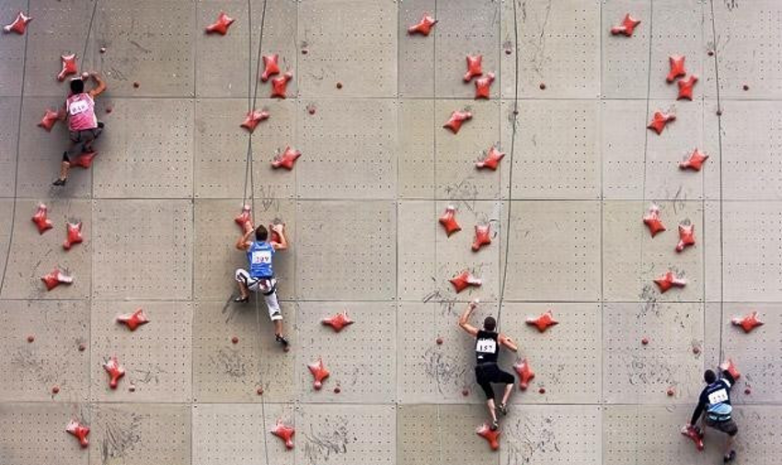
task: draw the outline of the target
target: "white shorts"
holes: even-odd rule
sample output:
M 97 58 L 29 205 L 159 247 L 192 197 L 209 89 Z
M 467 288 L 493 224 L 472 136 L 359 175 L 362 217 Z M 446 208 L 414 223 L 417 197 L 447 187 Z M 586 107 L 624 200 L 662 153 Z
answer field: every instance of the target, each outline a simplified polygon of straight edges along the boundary
M 276 293 L 276 279 L 259 279 L 251 277 L 249 273 L 243 269 L 237 269 L 235 275 L 236 281 L 245 284 L 250 291 L 255 292 L 260 292 L 263 294 L 270 318 L 273 321 L 281 320 L 283 319 Z

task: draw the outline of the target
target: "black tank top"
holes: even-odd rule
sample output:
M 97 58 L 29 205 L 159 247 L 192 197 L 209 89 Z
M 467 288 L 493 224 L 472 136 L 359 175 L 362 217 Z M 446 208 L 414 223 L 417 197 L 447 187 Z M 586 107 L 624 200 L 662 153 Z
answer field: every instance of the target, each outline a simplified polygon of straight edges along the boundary
M 476 339 L 475 349 L 476 355 L 476 360 L 478 364 L 489 363 L 497 363 L 499 351 L 498 337 L 498 333 L 479 330 Z

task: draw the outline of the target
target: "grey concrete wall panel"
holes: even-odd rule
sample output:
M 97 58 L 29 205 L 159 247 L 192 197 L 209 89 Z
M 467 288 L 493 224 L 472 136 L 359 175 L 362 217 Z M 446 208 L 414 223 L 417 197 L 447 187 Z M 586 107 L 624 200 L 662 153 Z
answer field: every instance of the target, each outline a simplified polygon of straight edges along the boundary
M 6 263 L 10 251 L 9 246 L 12 240 L 13 211 L 15 200 L 11 199 L 0 199 L 0 266 L 4 273 L 7 272 Z M 4 280 L 4 275 L 0 275 L 0 280 Z
M 233 220 L 241 212 L 241 200 L 196 200 L 195 205 L 195 250 L 210 252 L 196 254 L 194 262 L 194 288 L 195 298 L 199 300 L 226 300 L 231 296 L 238 296 L 238 290 L 235 278 L 235 271 L 240 268 L 247 269 L 248 263 L 245 253 L 236 249 L 235 245 L 242 232 Z M 286 235 L 291 248 L 274 255 L 274 269 L 278 282 L 277 292 L 280 299 L 294 299 L 295 269 L 295 251 L 298 246 L 296 239 L 295 204 L 291 201 L 263 200 L 257 199 L 255 224 L 263 224 L 268 228 L 274 221 L 282 221 L 286 227 Z
M 349 302 L 304 302 L 299 305 L 297 319 L 298 338 L 301 344 L 296 353 L 296 364 L 299 374 L 298 384 L 301 390 L 299 400 L 303 402 L 320 403 L 359 403 L 388 404 L 394 402 L 396 381 L 396 307 L 395 303 Z M 320 391 L 313 388 L 313 378 L 307 365 L 321 359 L 331 374 Z M 344 311 L 356 322 L 337 334 L 329 327 L 321 324 L 321 320 Z M 333 391 L 336 387 L 340 388 L 338 393 Z
M 179 300 L 190 299 L 192 295 L 192 247 L 193 237 L 192 222 L 193 214 L 191 201 L 181 200 L 168 200 L 164 202 L 144 200 L 102 200 L 93 202 L 94 232 L 94 246 L 96 250 L 111 250 L 111 253 L 97 254 L 93 257 L 93 299 L 166 299 Z
M 299 122 L 300 148 L 302 155 L 295 170 L 297 182 L 297 194 L 298 198 L 355 199 L 393 199 L 396 194 L 397 168 L 396 152 L 397 142 L 397 105 L 393 100 L 319 100 L 299 105 Z M 314 116 L 305 108 L 309 105 L 314 105 L 316 109 Z
M 104 47 L 108 50 L 95 59 L 99 69 L 103 74 L 114 97 L 194 97 L 195 88 L 195 35 L 203 32 L 196 28 L 194 5 L 191 0 L 170 0 L 163 2 L 147 0 L 131 3 L 120 0 L 105 0 L 98 5 L 93 33 L 96 47 Z
M 475 434 L 475 430 L 485 421 L 485 405 L 453 405 L 453 406 L 440 406 L 439 417 L 441 424 L 450 425 L 441 432 L 441 464 L 458 464 L 463 465 L 472 464 L 481 465 L 494 463 L 498 460 L 490 450 L 485 440 Z M 461 434 L 454 434 L 457 430 Z
M 519 50 L 515 50 L 514 37 L 514 3 L 509 1 L 503 3 L 502 46 L 512 50 L 512 54 L 504 54 L 502 60 L 502 98 L 513 98 L 515 94 L 515 75 L 519 76 L 519 96 L 527 98 L 597 98 L 600 93 L 600 45 L 601 41 L 600 20 L 600 2 L 596 0 L 564 0 L 557 2 L 517 2 L 515 9 L 518 32 Z M 545 84 L 545 89 L 541 89 L 541 84 Z
M 517 129 L 514 153 L 513 199 L 573 199 L 595 200 L 600 198 L 601 186 L 601 168 L 599 104 L 595 101 L 555 100 L 529 100 L 519 105 L 519 114 L 516 119 Z M 502 196 L 507 199 L 510 168 L 511 142 L 513 131 L 514 101 L 503 101 L 501 115 L 503 141 L 501 149 L 506 153 L 502 166 L 503 187 Z
M 398 108 L 398 144 L 397 155 L 398 177 L 397 196 L 402 199 L 430 199 L 435 197 L 435 134 L 439 129 L 439 124 L 435 117 L 435 104 L 433 100 L 417 100 L 409 99 L 399 101 Z
M 296 209 L 298 246 L 295 250 L 297 267 L 296 280 L 296 293 L 300 300 L 390 300 L 395 298 L 396 256 L 395 234 L 396 228 L 396 203 L 391 201 L 299 201 Z M 325 234 L 331 238 L 328 243 L 321 242 Z
M 55 226 L 41 236 L 31 218 L 36 211 L 39 202 L 28 200 L 17 200 L 13 239 L 1 296 L 4 299 L 34 299 L 38 300 L 85 299 L 89 297 L 92 282 L 91 269 L 91 260 L 94 234 L 92 227 L 90 203 L 86 201 L 63 199 L 54 199 L 46 202 L 48 209 L 48 217 Z M 50 272 L 56 267 L 73 275 L 73 283 L 69 285 L 61 285 L 48 292 L 40 278 Z M 83 243 L 75 245 L 71 250 L 64 250 L 62 244 L 66 237 L 66 224 L 68 222 L 82 222 Z
M 0 461 L 5 464 L 33 465 L 43 463 L 55 463 L 59 462 L 77 465 L 87 465 L 90 451 L 80 448 L 76 440 L 63 431 L 73 418 L 89 425 L 90 415 L 89 407 L 85 404 L 67 403 L 20 403 L 2 402 L 0 406 L 0 427 L 4 433 L 0 437 Z
M 719 202 L 707 201 L 704 204 L 704 221 L 703 234 L 706 239 L 703 243 L 704 275 L 705 297 L 707 302 L 721 301 L 723 297 L 723 271 L 721 265 L 724 255 L 724 251 L 722 247 L 722 223 L 720 206 Z
M 85 301 L 55 301 L 41 302 L 20 300 L 3 302 L 0 311 L 6 330 L 0 338 L 0 346 L 5 356 L 0 359 L 0 371 L 4 374 L 0 381 L 0 400 L 6 402 L 35 401 L 79 402 L 88 400 L 89 387 L 89 352 L 78 350 L 80 344 L 86 344 L 90 333 L 89 316 L 89 307 Z M 52 390 L 55 386 L 59 388 L 59 393 L 53 395 Z M 33 336 L 34 342 L 28 342 L 28 336 Z
M 602 97 L 611 99 L 618 98 L 646 99 L 649 80 L 649 51 L 651 12 L 651 0 L 640 1 L 634 0 L 603 0 L 601 7 L 602 24 L 599 33 L 601 37 L 602 59 L 601 81 Z M 610 28 L 619 25 L 629 12 L 633 18 L 641 21 L 634 31 L 633 36 L 629 38 L 623 35 L 614 36 L 610 34 Z
M 438 405 L 398 405 L 397 410 L 397 416 L 396 420 L 397 426 L 397 464 L 402 465 L 433 465 L 441 463 L 441 455 L 442 445 L 440 441 L 440 429 L 431 427 L 432 419 L 440 419 L 439 413 L 442 406 Z
M 418 23 L 425 13 L 435 18 L 437 12 L 435 0 L 413 0 L 402 2 L 398 6 L 398 46 L 398 88 L 399 96 L 403 98 L 433 98 L 435 90 L 434 85 L 435 75 L 438 71 L 435 64 L 435 51 L 438 34 L 438 26 L 434 27 L 428 38 L 419 34 L 409 35 L 407 31 L 409 27 Z
M 21 100 L 17 97 L 12 98 L 0 98 L 0 198 L 9 197 L 14 197 L 15 181 L 16 183 L 15 174 L 17 159 L 17 146 L 19 135 L 19 117 L 21 110 Z M 0 62 L 2 58 L 0 55 Z
M 92 430 L 90 437 L 91 446 L 90 465 L 101 465 L 109 463 L 120 463 L 131 465 L 154 463 L 162 465 L 179 465 L 191 462 L 191 408 L 186 405 L 164 404 L 144 404 L 100 404 L 94 407 Z
M 93 301 L 91 315 L 91 373 L 92 377 L 91 396 L 93 401 L 126 402 L 187 402 L 191 400 L 192 384 L 192 359 L 191 355 L 193 310 L 192 304 L 184 302 L 118 301 Z M 108 376 L 103 366 L 110 358 L 116 356 L 127 372 L 115 390 L 109 387 Z M 139 308 L 143 309 L 151 321 L 131 332 L 126 326 L 115 321 L 118 315 L 132 313 Z
M 19 96 L 22 88 L 23 68 L 25 61 L 25 45 L 27 41 L 27 37 L 14 34 L 10 34 L 4 37 L 3 46 L 0 50 L 0 97 Z M 4 2 L 0 7 L 0 17 L 3 18 L 3 25 L 10 24 L 15 19 L 18 12 L 24 10 L 27 5 L 27 0 L 9 0 Z
M 195 89 L 197 97 L 220 97 L 224 98 L 241 97 L 247 98 L 252 92 L 256 71 L 257 57 L 257 37 L 250 37 L 252 31 L 254 36 L 261 17 L 260 11 L 254 12 L 253 17 L 249 16 L 247 0 L 200 0 L 195 3 L 197 12 L 196 25 L 194 30 L 196 54 Z M 205 29 L 216 21 L 222 11 L 234 20 L 225 36 L 216 33 L 206 34 Z M 221 113 L 215 113 L 214 117 L 219 117 Z M 253 43 L 252 50 L 247 45 Z
M 299 24 L 297 35 L 299 48 L 308 50 L 307 54 L 300 54 L 298 58 L 300 95 L 304 98 L 395 97 L 397 90 L 397 23 L 396 4 L 378 0 L 367 1 L 357 0 L 346 0 L 319 2 L 312 0 L 304 0 L 300 3 L 298 12 Z M 349 20 L 350 27 L 333 27 Z M 341 89 L 337 88 L 337 83 L 343 84 Z
M 500 198 L 500 172 L 486 169 L 478 170 L 474 163 L 483 159 L 490 146 L 500 144 L 500 104 L 495 101 L 453 100 L 438 100 L 435 105 L 435 166 L 436 198 L 441 199 L 487 200 Z M 454 134 L 441 126 L 448 121 L 453 111 L 469 110 L 472 114 L 472 119 L 464 123 L 458 133 Z
M 294 450 L 295 463 L 321 463 L 328 462 L 343 465 L 367 465 L 392 464 L 396 463 L 396 407 L 387 405 L 368 405 L 302 405 L 297 413 L 296 421 L 297 427 L 300 432 L 297 436 L 297 446 Z
M 398 206 L 398 212 L 397 243 L 403 245 L 397 249 L 397 299 L 404 301 L 421 301 L 433 294 L 444 296 L 440 291 L 443 287 L 438 280 L 439 273 L 437 273 L 435 241 L 436 234 L 446 234 L 437 221 L 442 212 L 436 212 L 437 202 L 425 201 L 401 201 Z
M 286 402 L 296 397 L 295 366 L 295 352 L 284 353 L 274 341 L 274 332 L 263 303 L 235 304 L 224 301 L 196 302 L 193 324 L 193 396 L 195 402 Z M 293 346 L 297 348 L 296 312 L 293 306 L 282 303 L 283 313 L 288 330 L 286 334 Z M 257 388 L 263 388 L 263 397 L 258 395 Z M 235 345 L 231 340 L 234 336 L 239 340 Z
M 600 276 L 594 272 L 600 265 L 600 229 L 590 220 L 599 214 L 600 204 L 596 201 L 514 201 L 511 220 L 508 233 L 511 241 L 505 298 L 509 300 L 570 301 L 597 301 L 600 297 Z

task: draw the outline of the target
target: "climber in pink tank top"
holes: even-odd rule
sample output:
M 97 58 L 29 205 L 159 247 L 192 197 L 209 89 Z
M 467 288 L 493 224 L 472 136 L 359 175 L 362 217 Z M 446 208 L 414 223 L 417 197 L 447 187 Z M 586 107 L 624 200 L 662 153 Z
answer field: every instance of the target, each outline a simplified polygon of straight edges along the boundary
M 104 126 L 102 122 L 98 122 L 95 112 L 95 98 L 106 90 L 106 86 L 102 79 L 95 73 L 83 73 L 81 77 L 71 80 L 70 85 L 71 93 L 67 99 L 64 107 L 60 113 L 60 118 L 68 120 L 70 146 L 63 154 L 59 176 L 52 184 L 56 186 L 62 186 L 66 184 L 68 172 L 70 168 L 72 159 L 92 152 L 92 144 L 99 136 Z M 85 81 L 90 77 L 95 84 L 95 88 L 85 92 Z

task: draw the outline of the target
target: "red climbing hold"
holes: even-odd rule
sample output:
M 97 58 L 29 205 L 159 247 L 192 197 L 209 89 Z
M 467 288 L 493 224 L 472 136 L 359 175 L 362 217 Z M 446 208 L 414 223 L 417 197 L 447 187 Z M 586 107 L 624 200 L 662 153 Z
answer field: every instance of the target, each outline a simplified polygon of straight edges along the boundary
M 678 227 L 680 239 L 675 249 L 678 252 L 682 252 L 687 246 L 695 245 L 694 230 L 694 225 L 680 225 Z
M 48 218 L 48 207 L 44 204 L 39 204 L 36 212 L 32 218 L 32 220 L 36 225 L 39 231 L 39 234 L 42 234 L 46 231 L 53 228 L 53 224 Z
M 687 160 L 679 163 L 680 169 L 690 169 L 696 171 L 700 171 L 704 162 L 710 157 L 701 152 L 696 148 Z
M 314 383 L 313 386 L 315 390 L 320 390 L 323 384 L 323 380 L 329 377 L 330 373 L 325 367 L 321 358 L 319 360 L 308 365 L 308 367 L 314 379 Z
M 454 134 L 458 133 L 462 125 L 462 123 L 472 118 L 472 113 L 468 111 L 454 111 L 449 119 L 443 126 L 443 127 L 451 130 Z
M 135 312 L 127 314 L 123 314 L 116 317 L 116 321 L 120 323 L 125 324 L 131 331 L 135 331 L 138 327 L 149 322 L 150 321 L 143 309 L 139 308 Z
M 662 294 L 666 292 L 673 287 L 684 287 L 686 284 L 686 280 L 677 277 L 672 271 L 669 271 L 660 277 L 654 280 Z
M 206 33 L 217 33 L 221 35 L 225 35 L 227 33 L 228 29 L 235 20 L 223 12 L 221 12 L 218 17 L 217 21 L 206 28 Z
M 520 380 L 519 389 L 523 391 L 527 390 L 530 381 L 535 377 L 535 373 L 531 368 L 526 358 L 516 362 L 513 367 L 517 374 Z
M 246 226 L 248 223 L 252 226 L 251 211 L 251 207 L 248 205 L 244 205 L 241 213 L 234 218 L 235 223 L 246 232 Z
M 108 373 L 110 378 L 109 385 L 111 389 L 116 389 L 118 384 L 119 379 L 125 375 L 125 371 L 124 367 L 120 366 L 119 362 L 116 356 L 112 356 L 104 365 L 104 370 Z
M 656 205 L 652 204 L 647 215 L 643 217 L 643 222 L 649 229 L 652 237 L 655 237 L 658 233 L 666 230 L 659 216 L 660 212 L 659 207 Z
M 271 433 L 279 438 L 284 441 L 286 448 L 290 450 L 294 448 L 293 437 L 295 434 L 295 428 L 286 425 L 279 420 L 278 420 L 275 427 L 271 431 Z
M 66 239 L 63 243 L 63 249 L 69 250 L 73 245 L 78 244 L 83 242 L 83 238 L 81 232 L 82 226 L 82 222 L 76 223 L 67 223 L 67 235 Z
M 660 112 L 659 111 L 654 113 L 653 119 L 646 128 L 656 131 L 655 132 L 659 135 L 661 134 L 668 123 L 675 120 L 676 116 L 672 114 Z
M 619 26 L 612 27 L 610 31 L 612 35 L 617 35 L 621 34 L 628 37 L 632 37 L 635 27 L 642 21 L 634 19 L 628 12 L 622 22 Z
M 346 327 L 354 323 L 354 321 L 347 316 L 347 312 L 343 312 L 335 315 L 331 317 L 325 318 L 321 320 L 322 325 L 326 325 L 332 327 L 335 332 L 339 332 Z
M 666 79 L 669 83 L 673 82 L 676 78 L 681 77 L 686 75 L 685 64 L 685 57 L 681 55 L 674 55 L 669 57 L 670 70 L 668 75 Z
M 72 419 L 66 427 L 66 431 L 78 439 L 79 443 L 83 449 L 89 446 L 89 442 L 87 438 L 90 432 L 90 428 L 86 425 L 82 425 L 78 420 Z
M 478 169 L 488 168 L 486 169 L 496 170 L 500 162 L 506 154 L 496 149 L 493 145 L 489 150 L 485 158 L 481 161 L 474 163 Z
M 500 434 L 499 430 L 492 431 L 488 424 L 485 423 L 476 430 L 476 434 L 482 437 L 487 440 L 492 450 L 496 450 L 499 449 L 499 441 L 498 441 Z
M 462 394 L 465 398 L 466 397 L 469 395 L 469 390 L 465 388 L 462 390 Z
M 703 435 L 701 431 L 697 427 L 693 425 L 687 425 L 682 428 L 681 434 L 687 437 L 693 441 L 698 451 L 704 451 Z
M 464 82 L 469 82 L 473 77 L 482 76 L 482 55 L 472 56 L 467 55 L 466 59 L 467 65 L 467 71 L 463 78 Z
M 56 268 L 48 274 L 42 277 L 41 278 L 45 285 L 48 291 L 50 291 L 56 287 L 61 284 L 70 284 L 74 281 L 72 277 L 64 273 L 57 268 Z
M 274 159 L 271 164 L 273 168 L 284 168 L 288 170 L 292 170 L 297 159 L 301 156 L 301 152 L 290 147 L 286 147 L 285 151 L 281 154 L 276 155 Z
M 746 395 L 750 395 L 752 391 L 751 392 L 751 387 L 747 386 L 744 391 L 745 396 Z
M 251 133 L 252 133 L 258 124 L 263 121 L 269 118 L 270 114 L 266 111 L 260 110 L 255 110 L 248 113 L 244 122 L 240 125 Z
M 461 292 L 470 286 L 479 287 L 482 285 L 482 280 L 473 276 L 469 271 L 466 270 L 454 278 L 450 279 L 450 282 L 453 286 L 457 294 Z
M 720 365 L 721 369 L 730 373 L 734 380 L 738 380 L 741 376 L 741 374 L 738 370 L 732 359 L 728 359 Z
M 76 54 L 71 54 L 61 56 L 62 65 L 62 69 L 58 75 L 57 80 L 61 82 L 69 75 L 78 73 L 77 72 Z
M 57 112 L 49 109 L 46 109 L 45 113 L 41 120 L 37 125 L 38 126 L 43 128 L 47 131 L 51 131 L 53 127 L 59 120 L 59 116 Z
M 551 310 L 547 310 L 547 311 L 536 318 L 529 318 L 525 321 L 528 325 L 535 326 L 541 333 L 546 331 L 550 327 L 560 323 L 553 318 L 553 314 Z
M 27 342 L 30 343 L 34 342 L 35 338 L 33 335 L 29 335 L 27 338 Z
M 271 82 L 272 87 L 271 98 L 276 97 L 284 99 L 286 98 L 287 83 L 293 78 L 293 74 L 290 72 L 286 72 L 281 76 L 274 78 Z
M 21 35 L 25 33 L 27 25 L 33 18 L 25 15 L 24 13 L 20 11 L 17 16 L 13 23 L 10 24 L 3 27 L 4 32 L 7 33 L 14 32 Z
M 475 225 L 475 238 L 472 245 L 472 251 L 478 251 L 482 246 L 491 244 L 491 238 L 490 236 L 491 232 L 490 227 L 490 223 L 485 225 Z
M 436 342 L 437 345 L 442 345 L 444 341 L 442 337 L 437 337 L 435 342 Z
M 336 386 L 333 391 L 336 395 L 337 394 L 341 393 L 341 390 L 340 386 Z
M 452 234 L 461 230 L 461 228 L 457 221 L 455 217 L 456 209 L 453 205 L 448 205 L 443 215 L 439 219 L 439 223 L 443 226 L 446 231 L 448 237 L 450 237 Z
M 56 395 L 57 394 L 61 391 L 60 390 L 59 386 L 56 386 L 56 385 L 52 387 L 51 392 Z
M 231 342 L 234 344 L 238 344 L 239 340 L 239 338 L 235 336 L 234 335 L 231 339 Z
M 545 387 L 540 387 L 538 390 L 539 394 L 541 394 L 541 395 L 546 393 L 546 391 Z
M 751 314 L 741 317 L 736 317 L 731 320 L 732 324 L 736 326 L 740 326 L 744 331 L 745 333 L 749 333 L 757 327 L 762 325 L 765 323 L 758 319 L 758 312 L 754 310 Z
M 673 397 L 675 394 L 675 392 L 673 388 L 669 388 L 666 393 L 668 395 L 666 396 Z
M 94 159 L 98 152 L 85 152 L 74 158 L 71 162 L 71 166 L 79 167 L 85 169 L 89 169 Z
M 420 34 L 426 36 L 430 34 L 432 27 L 439 21 L 434 19 L 428 14 L 424 14 L 420 22 L 408 28 L 408 34 Z
M 694 86 L 698 81 L 698 77 L 694 75 L 690 75 L 688 78 L 684 79 L 678 81 L 678 85 L 679 91 L 677 100 L 687 99 L 685 100 L 692 100 L 693 96 L 693 90 Z
M 641 340 L 642 345 L 648 345 L 649 343 L 649 339 L 645 337 Z
M 261 77 L 261 81 L 265 82 L 272 76 L 280 73 L 280 69 L 278 65 L 278 54 L 273 54 L 271 55 L 266 55 L 262 57 L 264 65 L 264 71 Z
M 495 73 L 487 73 L 486 76 L 481 77 L 475 80 L 475 99 L 490 99 L 490 90 L 491 86 L 495 79 Z

